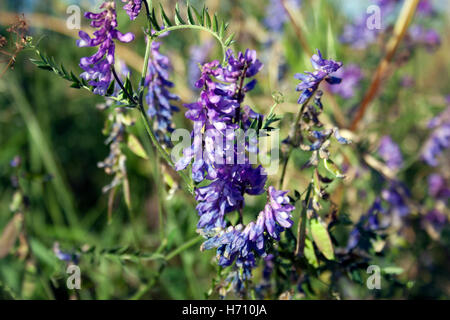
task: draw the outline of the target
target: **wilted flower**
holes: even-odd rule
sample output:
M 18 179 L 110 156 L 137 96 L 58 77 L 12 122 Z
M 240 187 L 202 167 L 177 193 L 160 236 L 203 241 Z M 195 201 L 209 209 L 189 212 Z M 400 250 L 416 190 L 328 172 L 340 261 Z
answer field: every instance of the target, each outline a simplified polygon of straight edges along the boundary
M 100 7 L 103 11 L 99 13 L 86 12 L 84 15 L 87 19 L 93 20 L 90 24 L 93 28 L 101 28 L 94 32 L 94 38 L 92 38 L 84 31 L 79 31 L 80 40 L 76 40 L 79 47 L 94 47 L 99 46 L 98 51 L 93 55 L 89 57 L 83 57 L 80 61 L 80 67 L 85 71 L 80 76 L 85 80 L 89 81 L 89 84 L 94 87 L 94 93 L 101 95 L 105 95 L 112 79 L 112 73 L 111 69 L 114 65 L 115 59 L 115 47 L 114 40 L 118 40 L 125 43 L 130 42 L 134 39 L 134 35 L 130 33 L 123 34 L 116 29 L 117 25 L 117 17 L 114 2 L 104 2 Z

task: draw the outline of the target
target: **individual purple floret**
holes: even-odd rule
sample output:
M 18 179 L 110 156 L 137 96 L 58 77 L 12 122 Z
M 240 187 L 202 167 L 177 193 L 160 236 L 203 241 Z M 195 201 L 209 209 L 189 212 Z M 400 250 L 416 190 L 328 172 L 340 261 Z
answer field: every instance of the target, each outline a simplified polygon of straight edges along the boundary
M 389 169 L 394 170 L 398 170 L 403 164 L 403 157 L 399 147 L 392 139 L 390 136 L 383 136 L 380 141 L 378 152 L 381 157 L 388 167 Z
M 360 81 L 364 78 L 361 70 L 356 64 L 351 64 L 343 67 L 336 71 L 335 76 L 342 79 L 341 83 L 329 86 L 329 88 L 332 93 L 340 95 L 343 99 L 348 99 L 352 98 L 355 94 L 355 90 L 358 86 Z
M 266 15 L 264 19 L 264 25 L 271 31 L 275 33 L 282 33 L 284 25 L 288 19 L 285 9 L 282 4 L 282 0 L 270 0 L 266 8 Z M 286 3 L 292 8 L 300 8 L 301 4 L 301 0 L 287 0 Z
M 89 84 L 94 87 L 94 94 L 105 95 L 112 79 L 112 73 L 111 69 L 114 65 L 115 59 L 115 48 L 114 39 L 127 43 L 134 39 L 134 35 L 130 33 L 123 34 L 116 29 L 117 23 L 115 6 L 115 2 L 104 2 L 100 7 L 103 11 L 99 13 L 86 12 L 84 16 L 93 21 L 89 24 L 95 28 L 100 28 L 94 34 L 94 38 L 90 38 L 88 34 L 82 31 L 79 32 L 80 40 L 76 40 L 79 47 L 94 47 L 99 46 L 98 51 L 93 55 L 89 57 L 83 57 L 80 61 L 80 67 L 85 71 L 80 75 L 84 80 L 89 81 Z
M 421 0 L 418 5 L 417 10 L 418 13 L 424 16 L 430 16 L 434 13 L 434 9 L 431 0 Z
M 142 8 L 142 0 L 122 0 L 123 3 L 126 3 L 123 8 L 126 11 L 130 18 L 130 20 L 135 20 L 139 14 Z
M 166 134 L 173 131 L 172 117 L 173 113 L 179 110 L 176 106 L 172 105 L 171 101 L 175 101 L 179 99 L 179 97 L 169 91 L 174 85 L 169 79 L 170 61 L 168 57 L 159 52 L 161 42 L 152 42 L 151 51 L 148 67 L 148 74 L 145 80 L 145 86 L 148 87 L 148 92 L 146 96 L 146 101 L 148 105 L 148 110 L 147 112 L 150 118 L 155 119 L 155 131 L 158 139 L 166 144 L 170 144 L 170 137 Z
M 305 103 L 314 93 L 318 88 L 319 84 L 324 80 L 330 84 L 337 84 L 341 82 L 341 79 L 330 75 L 338 70 L 342 66 L 342 62 L 337 62 L 333 60 L 327 60 L 322 57 L 320 50 L 318 50 L 318 53 L 312 56 L 311 61 L 312 65 L 316 71 L 312 72 L 304 72 L 307 74 L 302 74 L 298 73 L 294 75 L 295 78 L 302 81 L 297 87 L 296 90 L 302 92 L 297 103 L 301 104 Z
M 428 125 L 428 127 L 434 129 L 431 135 L 425 143 L 421 154 L 422 158 L 428 165 L 433 166 L 438 166 L 438 161 L 437 157 L 442 154 L 445 150 L 449 148 L 450 144 L 450 107 L 446 107 L 448 108 L 440 115 L 432 119 Z

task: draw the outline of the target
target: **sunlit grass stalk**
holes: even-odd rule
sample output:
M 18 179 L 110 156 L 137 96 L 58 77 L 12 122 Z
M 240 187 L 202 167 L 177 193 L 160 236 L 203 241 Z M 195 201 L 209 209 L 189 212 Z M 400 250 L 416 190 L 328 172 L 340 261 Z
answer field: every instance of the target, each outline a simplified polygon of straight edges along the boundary
M 350 130 L 356 130 L 370 104 L 378 93 L 381 82 L 393 58 L 400 43 L 404 37 L 410 23 L 413 18 L 419 2 L 421 0 L 405 0 L 404 4 L 398 17 L 394 29 L 393 34 L 386 46 L 386 52 L 384 57 L 379 64 L 374 74 L 368 90 L 364 97 L 358 110 L 350 126 Z

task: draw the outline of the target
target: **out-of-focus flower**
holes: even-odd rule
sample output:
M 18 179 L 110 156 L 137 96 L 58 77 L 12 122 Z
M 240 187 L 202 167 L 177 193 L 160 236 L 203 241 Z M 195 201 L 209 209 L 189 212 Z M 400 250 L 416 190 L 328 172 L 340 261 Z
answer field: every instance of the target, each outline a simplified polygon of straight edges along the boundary
M 267 28 L 271 31 L 275 33 L 282 33 L 284 25 L 288 19 L 285 9 L 282 4 L 282 0 L 270 0 L 266 8 L 266 15 L 264 19 L 264 23 Z M 290 8 L 294 8 L 295 9 L 300 8 L 301 4 L 301 0 L 286 0 L 286 2 Z
M 441 199 L 445 201 L 449 199 L 450 197 L 450 188 L 449 188 L 445 179 L 442 175 L 435 173 L 431 174 L 428 178 L 428 187 L 430 196 L 436 199 Z
M 405 88 L 410 88 L 414 86 L 415 84 L 415 80 L 412 76 L 408 75 L 404 75 L 406 76 L 403 76 L 400 82 L 400 85 Z
M 297 87 L 296 90 L 302 92 L 298 100 L 298 103 L 301 104 L 305 103 L 314 93 L 318 88 L 319 84 L 324 80 L 330 84 L 337 84 L 341 82 L 341 79 L 330 75 L 335 72 L 342 66 L 342 62 L 337 62 L 333 60 L 327 60 L 322 57 L 320 50 L 318 50 L 318 53 L 313 55 L 311 59 L 312 65 L 316 71 L 312 72 L 306 72 L 303 74 L 298 73 L 294 75 L 295 78 L 302 81 Z
M 122 0 L 123 3 L 126 3 L 123 8 L 126 11 L 130 18 L 130 20 L 135 20 L 136 18 L 139 14 L 141 10 L 142 6 L 142 0 Z
M 444 150 L 448 149 L 450 145 L 450 107 L 448 107 L 443 113 L 438 116 L 434 118 L 429 122 L 428 127 L 434 129 L 431 135 L 425 143 L 421 154 L 422 158 L 428 165 L 433 166 L 438 166 L 438 161 L 437 157 L 442 154 Z
M 354 64 L 349 65 L 345 66 L 336 71 L 335 76 L 342 79 L 340 83 L 333 85 L 329 86 L 330 91 L 335 94 L 337 94 L 346 99 L 352 98 L 355 94 L 355 89 L 358 87 L 359 83 L 364 77 L 361 70 L 358 66 Z
M 80 67 L 85 71 L 80 75 L 84 80 L 89 81 L 90 85 L 94 87 L 94 94 L 105 95 L 112 79 L 112 73 L 111 69 L 114 65 L 115 59 L 115 48 L 114 39 L 126 43 L 130 42 L 135 39 L 132 33 L 123 34 L 116 29 L 117 25 L 117 17 L 115 7 L 115 3 L 107 1 L 103 3 L 100 7 L 103 11 L 99 13 L 86 12 L 84 16 L 93 21 L 89 24 L 94 28 L 100 28 L 94 34 L 94 38 L 92 38 L 84 31 L 79 31 L 80 40 L 76 40 L 79 47 L 94 47 L 99 46 L 98 51 L 93 55 L 89 57 L 83 57 L 80 61 Z
M 152 42 L 151 51 L 151 55 L 148 66 L 148 74 L 145 80 L 145 84 L 148 88 L 148 92 L 146 96 L 146 101 L 148 105 L 148 110 L 147 112 L 150 118 L 154 119 L 155 131 L 158 139 L 164 143 L 170 145 L 170 139 L 167 133 L 173 132 L 172 113 L 179 110 L 176 106 L 172 105 L 171 101 L 175 101 L 179 99 L 178 96 L 170 92 L 170 90 L 174 85 L 169 79 L 170 62 L 169 58 L 160 52 L 160 42 Z
M 404 217 L 410 213 L 410 209 L 406 201 L 409 196 L 409 192 L 406 187 L 401 184 L 396 182 L 392 182 L 389 188 L 382 190 L 382 197 L 389 205 L 389 212 L 394 219 L 398 219 Z
M 390 136 L 384 136 L 380 141 L 378 152 L 381 157 L 389 168 L 392 170 L 398 170 L 403 164 L 403 157 L 399 147 L 392 139 Z
M 73 253 L 65 252 L 60 249 L 60 244 L 57 242 L 55 242 L 53 246 L 53 251 L 55 255 L 59 260 L 63 261 L 77 265 L 79 261 L 80 255 L 77 253 Z
M 410 28 L 409 32 L 409 36 L 412 41 L 414 45 L 423 46 L 430 51 L 434 50 L 441 45 L 441 41 L 440 36 L 435 29 L 426 29 L 420 25 L 415 25 Z
M 190 56 L 187 68 L 188 68 L 188 79 L 189 83 L 193 89 L 199 89 L 194 85 L 199 78 L 201 74 L 200 66 L 204 64 L 210 52 L 214 45 L 214 41 L 207 41 L 202 44 L 198 46 L 197 45 L 190 47 Z

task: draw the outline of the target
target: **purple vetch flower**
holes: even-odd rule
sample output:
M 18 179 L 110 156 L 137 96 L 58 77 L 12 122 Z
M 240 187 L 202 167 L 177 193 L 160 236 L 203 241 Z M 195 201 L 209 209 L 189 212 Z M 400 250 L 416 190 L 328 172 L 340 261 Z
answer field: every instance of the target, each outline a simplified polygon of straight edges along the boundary
M 179 110 L 176 106 L 172 105 L 171 101 L 179 100 L 178 96 L 170 92 L 170 90 L 174 85 L 169 79 L 170 61 L 168 57 L 159 52 L 161 42 L 152 42 L 151 49 L 151 54 L 148 66 L 148 74 L 145 80 L 145 86 L 148 87 L 148 92 L 146 96 L 146 101 L 148 105 L 148 110 L 147 112 L 150 118 L 155 119 L 154 123 L 156 134 L 159 140 L 167 144 L 170 144 L 170 139 L 167 134 L 173 131 L 172 117 L 173 113 Z
M 285 0 L 270 0 L 266 8 L 266 15 L 264 19 L 264 25 L 271 31 L 275 33 L 281 33 L 285 24 L 289 19 L 281 2 Z M 301 0 L 287 0 L 286 2 L 289 7 L 297 9 L 301 7 Z
M 122 0 L 123 3 L 126 3 L 123 8 L 126 11 L 130 18 L 130 20 L 135 20 L 139 14 L 142 8 L 142 0 Z
M 438 161 L 437 157 L 450 147 L 450 105 L 443 113 L 438 116 L 434 118 L 429 122 L 428 127 L 434 129 L 431 135 L 425 143 L 422 150 L 421 155 L 422 159 L 430 166 L 438 166 Z
M 244 227 L 241 223 L 235 227 L 231 226 L 225 229 L 218 227 L 219 232 L 207 239 L 201 246 L 201 250 L 208 250 L 213 248 L 217 248 L 217 255 L 218 264 L 223 267 L 229 266 L 236 262 L 235 267 L 244 272 L 244 278 L 241 277 L 240 280 L 251 278 L 251 269 L 255 266 L 254 255 L 255 253 L 263 257 L 267 256 L 264 244 L 269 237 L 275 240 L 280 240 L 279 234 L 286 229 L 292 227 L 291 212 L 295 209 L 286 195 L 288 191 L 277 191 L 274 187 L 270 186 L 268 192 L 268 201 L 263 211 L 260 212 L 256 222 L 251 222 Z M 207 230 L 203 233 L 207 234 L 209 231 Z
M 294 75 L 295 78 L 302 81 L 297 87 L 296 90 L 302 92 L 297 103 L 301 104 L 305 103 L 314 93 L 318 88 L 320 83 L 324 80 L 330 84 L 337 84 L 341 82 L 341 79 L 330 75 L 338 70 L 342 66 L 342 62 L 337 62 L 333 60 L 327 60 L 322 57 L 320 50 L 318 50 L 318 53 L 313 55 L 311 59 L 311 63 L 315 70 L 314 72 L 304 72 L 307 74 L 302 74 L 298 73 Z
M 436 173 L 432 174 L 428 177 L 428 187 L 429 195 L 435 199 L 441 199 L 445 201 L 449 199 L 450 197 L 450 189 L 445 179 L 442 175 Z
M 77 40 L 78 47 L 94 47 L 99 46 L 98 51 L 93 55 L 89 57 L 83 57 L 80 61 L 80 67 L 85 71 L 80 75 L 84 80 L 88 81 L 91 86 L 95 87 L 93 93 L 101 95 L 105 95 L 112 79 L 112 73 L 111 69 L 114 65 L 115 59 L 115 47 L 114 40 L 118 40 L 125 43 L 131 42 L 135 37 L 131 32 L 123 34 L 116 29 L 117 25 L 117 17 L 114 2 L 104 2 L 100 7 L 103 11 L 99 13 L 86 12 L 84 16 L 91 20 L 90 26 L 100 29 L 94 32 L 94 38 L 92 38 L 84 31 L 79 31 L 80 40 Z
M 398 170 L 403 164 L 403 157 L 399 147 L 392 139 L 390 136 L 383 136 L 380 141 L 379 147 L 378 149 L 378 153 L 386 164 L 390 170 Z
M 270 186 L 268 190 L 268 202 L 263 210 L 265 226 L 267 231 L 272 238 L 276 240 L 280 240 L 280 232 L 287 228 L 291 227 L 293 223 L 291 219 L 292 217 L 291 212 L 296 208 L 290 204 L 290 201 L 287 195 L 288 191 L 277 191 L 274 187 Z
M 224 228 L 227 222 L 224 220 L 225 214 L 238 210 L 244 206 L 244 194 L 254 195 L 258 195 L 264 192 L 264 187 L 267 177 L 263 172 L 263 168 L 261 166 L 254 168 L 249 164 L 245 165 L 224 165 L 219 168 L 217 178 L 208 185 L 197 189 L 196 192 L 196 199 L 198 203 L 196 208 L 200 217 L 197 227 L 207 230 L 213 228 Z
M 194 181 L 200 182 L 206 177 L 211 180 L 217 179 L 217 158 L 223 159 L 223 154 L 215 154 L 215 146 L 225 144 L 219 140 L 234 141 L 234 130 L 239 128 L 239 124 L 241 120 L 241 112 L 246 108 L 241 108 L 246 92 L 252 90 L 257 81 L 253 79 L 246 83 L 246 79 L 253 78 L 262 67 L 261 63 L 256 57 L 256 52 L 248 49 L 245 53 L 239 52 L 235 58 L 230 49 L 227 53 L 228 66 L 224 68 L 216 61 L 204 64 L 201 75 L 195 86 L 201 89 L 200 97 L 197 102 L 185 105 L 189 110 L 185 113 L 186 117 L 194 122 L 194 129 L 192 135 L 194 139 L 194 143 L 183 151 L 183 156 L 175 165 L 178 171 L 184 169 L 194 159 L 192 174 Z M 210 133 L 203 139 L 203 132 Z
M 355 90 L 358 86 L 360 81 L 364 78 L 361 70 L 356 64 L 351 64 L 343 67 L 336 71 L 335 76 L 342 79 L 340 83 L 333 85 L 329 86 L 330 91 L 335 94 L 339 95 L 345 99 L 351 99 L 355 94 Z

